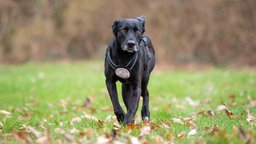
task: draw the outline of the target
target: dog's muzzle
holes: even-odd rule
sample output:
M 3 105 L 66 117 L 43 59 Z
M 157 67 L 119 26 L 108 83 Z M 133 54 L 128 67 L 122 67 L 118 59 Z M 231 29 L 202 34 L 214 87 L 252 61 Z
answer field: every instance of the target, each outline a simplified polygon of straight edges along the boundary
M 138 47 L 135 41 L 133 40 L 128 40 L 126 44 L 123 45 L 123 50 L 129 52 L 134 52 L 138 51 Z

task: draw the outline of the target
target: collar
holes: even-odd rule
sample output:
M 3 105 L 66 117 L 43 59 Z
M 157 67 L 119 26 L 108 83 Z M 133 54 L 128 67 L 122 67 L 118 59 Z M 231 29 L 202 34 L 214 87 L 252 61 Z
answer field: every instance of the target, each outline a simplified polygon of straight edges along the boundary
M 129 62 L 124 66 L 130 70 L 132 70 L 134 66 L 137 61 L 138 57 L 138 53 L 136 51 L 135 54 L 131 57 L 129 61 Z M 107 55 L 107 60 L 112 69 L 116 70 L 119 66 L 117 65 L 119 64 L 114 63 L 114 62 L 111 57 L 110 54 L 110 52 L 108 52 Z

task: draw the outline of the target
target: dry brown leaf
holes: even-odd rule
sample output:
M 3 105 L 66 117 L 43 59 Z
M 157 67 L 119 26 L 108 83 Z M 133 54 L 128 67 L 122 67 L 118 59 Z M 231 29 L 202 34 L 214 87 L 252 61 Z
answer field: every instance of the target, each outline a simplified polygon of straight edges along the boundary
M 75 128 L 73 128 L 68 131 L 72 134 L 76 134 L 79 133 L 79 130 L 74 127 Z
M 64 134 L 65 132 L 65 130 L 61 128 L 56 128 L 55 127 L 54 132 L 60 134 Z
M 24 119 L 30 119 L 32 115 L 33 114 L 27 113 L 21 115 L 20 114 L 19 119 L 23 120 Z
M 197 112 L 197 114 L 206 115 L 206 111 L 204 110 L 200 110 L 202 111 Z
M 83 107 L 87 108 L 90 107 L 91 103 L 91 102 L 90 98 L 87 97 L 84 102 Z
M 63 134 L 63 135 L 65 139 L 66 139 L 68 143 L 74 143 L 75 141 L 75 139 L 73 135 L 66 133 Z
M 106 136 L 100 136 L 97 138 L 97 142 L 95 143 L 100 144 L 106 144 L 111 142 L 111 139 L 109 138 L 104 137 Z
M 246 110 L 247 114 L 247 118 L 246 119 L 249 123 L 252 122 L 256 122 L 256 117 L 252 116 L 249 110 L 247 108 Z
M 107 107 L 103 107 L 102 106 L 101 111 L 113 111 L 113 108 L 109 106 L 105 106 Z
M 188 132 L 188 136 L 192 136 L 196 134 L 197 132 L 197 130 L 196 129 L 192 129 L 192 130 Z
M 39 102 L 34 101 L 25 105 L 28 107 L 33 107 L 39 104 L 37 103 Z
M 212 132 L 212 129 L 209 127 L 205 127 L 204 130 L 208 133 Z
M 104 121 L 100 120 L 98 120 L 97 125 L 99 128 L 103 128 L 104 124 Z
M 84 118 L 85 118 L 89 120 L 95 121 L 98 122 L 98 118 L 94 116 L 88 114 L 84 112 L 84 116 L 83 114 Z
M 166 106 L 166 111 L 169 111 L 172 105 L 171 103 Z
M 7 115 L 11 115 L 11 112 L 9 112 L 5 110 L 0 110 L 0 114 Z
M 249 134 L 244 131 L 246 130 L 243 130 L 240 126 L 238 130 L 238 135 L 243 139 L 246 144 L 249 143 L 252 138 L 253 137 Z
M 141 123 L 141 117 L 140 116 L 136 116 L 134 120 L 134 124 L 138 125 L 139 124 Z
M 30 132 L 37 138 L 41 137 L 42 134 L 40 134 L 42 133 L 38 131 L 34 128 L 30 126 L 27 127 Z
M 80 137 L 84 137 L 86 134 L 86 132 L 80 131 L 79 134 Z
M 223 105 L 219 105 L 216 110 L 219 111 L 225 110 L 227 107 L 228 106 Z
M 194 107 L 198 106 L 199 105 L 199 101 L 193 101 L 190 97 L 186 97 L 186 102 L 187 100 L 188 104 Z
M 128 124 L 125 126 L 131 129 L 138 129 L 140 127 L 138 125 L 129 123 L 130 124 Z
M 212 110 L 208 110 L 207 112 L 208 116 L 213 117 L 215 116 L 214 112 Z
M 166 123 L 164 120 L 160 120 L 161 125 L 160 126 L 166 129 L 170 128 L 170 124 L 171 126 L 170 122 L 167 121 Z
M 79 117 L 74 117 L 76 118 L 72 118 L 70 122 L 70 123 L 73 127 L 74 123 L 82 121 L 81 120 L 81 118 Z
M 231 111 L 226 108 L 225 111 L 225 112 L 227 115 L 227 116 L 231 117 L 233 114 Z
M 177 137 L 178 139 L 183 138 L 186 136 L 184 132 L 180 132 L 182 133 L 177 134 Z
M 129 139 L 131 144 L 140 144 L 138 137 L 131 136 Z
M 155 124 L 157 123 L 151 122 L 149 124 L 151 128 L 151 130 L 155 130 L 155 129 L 159 128 L 159 125 Z
M 184 122 L 179 118 L 172 118 L 172 121 L 175 123 L 184 124 Z
M 35 142 L 38 144 L 48 144 L 49 142 L 47 137 L 45 136 L 41 137 L 38 138 L 38 140 L 37 138 Z
M 151 127 L 149 126 L 145 126 L 141 128 L 140 131 L 140 136 L 143 136 L 149 134 L 151 130 Z
M 216 123 L 215 125 L 213 125 L 211 129 L 213 133 L 214 132 L 219 131 L 218 126 Z
M 169 144 L 174 144 L 174 137 L 172 132 L 171 132 L 168 134 Z M 163 142 L 162 141 L 162 143 L 163 143 Z
M 121 128 L 121 126 L 118 122 L 114 122 L 113 126 L 114 124 L 114 130 L 117 130 Z
M 28 143 L 33 143 L 33 140 L 32 139 L 27 132 L 23 131 L 18 131 L 20 132 L 12 132 L 13 137 L 18 140 L 23 140 Z

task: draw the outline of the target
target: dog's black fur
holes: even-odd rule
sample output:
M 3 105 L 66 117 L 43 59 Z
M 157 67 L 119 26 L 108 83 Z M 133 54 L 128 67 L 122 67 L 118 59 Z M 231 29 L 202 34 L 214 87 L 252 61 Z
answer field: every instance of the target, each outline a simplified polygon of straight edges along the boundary
M 113 39 L 108 46 L 106 50 L 105 61 L 105 70 L 106 84 L 113 106 L 115 115 L 120 123 L 127 124 L 132 123 L 139 104 L 140 96 L 144 97 L 143 98 L 143 103 L 141 113 L 143 120 L 149 120 L 150 118 L 149 105 L 148 107 L 149 99 L 149 93 L 147 87 L 150 76 L 150 74 L 154 67 L 155 63 L 155 54 L 153 46 L 150 39 L 142 34 L 145 32 L 145 16 L 141 16 L 134 19 L 121 19 L 114 21 L 112 28 L 114 36 Z M 138 59 L 134 60 L 133 59 L 134 65 L 132 68 L 128 68 L 130 72 L 130 77 L 126 79 L 118 77 L 115 73 L 115 68 L 111 63 L 111 62 L 117 65 L 117 67 L 122 67 L 126 66 L 129 61 L 133 58 L 136 53 Z M 123 100 L 127 109 L 127 113 L 126 115 L 119 103 L 116 85 L 117 80 L 118 81 L 122 82 L 122 94 Z

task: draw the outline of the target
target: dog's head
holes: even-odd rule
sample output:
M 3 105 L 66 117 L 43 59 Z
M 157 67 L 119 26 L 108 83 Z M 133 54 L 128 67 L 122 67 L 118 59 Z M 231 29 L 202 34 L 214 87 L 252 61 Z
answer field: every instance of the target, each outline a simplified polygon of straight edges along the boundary
M 135 19 L 121 19 L 114 21 L 113 26 L 112 25 L 113 32 L 123 51 L 131 52 L 135 52 L 138 51 L 139 47 L 139 44 L 143 36 L 143 34 L 145 30 L 145 18 L 144 16 L 140 16 Z

